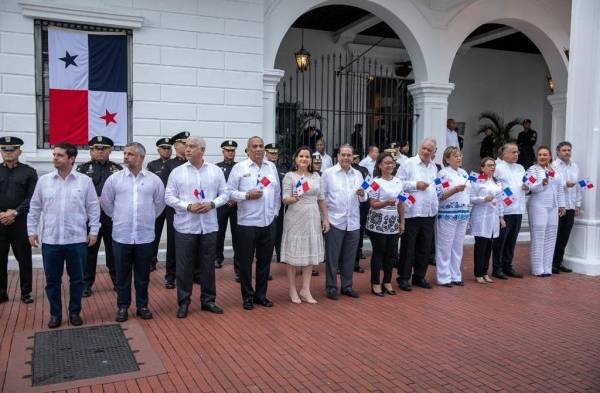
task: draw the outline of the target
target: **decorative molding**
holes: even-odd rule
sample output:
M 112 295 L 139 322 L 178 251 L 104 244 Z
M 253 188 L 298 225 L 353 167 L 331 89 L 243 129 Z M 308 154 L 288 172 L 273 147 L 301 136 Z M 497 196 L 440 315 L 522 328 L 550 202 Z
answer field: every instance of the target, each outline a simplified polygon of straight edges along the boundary
M 263 75 L 263 92 L 275 93 L 277 85 L 285 73 L 283 70 L 277 69 L 265 69 Z
M 547 99 L 550 104 L 553 108 L 553 110 L 557 110 L 555 109 L 560 108 L 563 109 L 561 110 L 566 112 L 566 108 L 567 98 L 566 93 L 556 93 L 555 91 L 555 93 L 547 96 Z
M 90 8 L 81 8 L 77 6 L 64 4 L 52 4 L 24 1 L 19 2 L 22 15 L 28 17 L 56 21 L 98 25 L 112 27 L 134 29 L 138 29 L 143 26 L 144 18 L 138 15 L 126 13 L 116 13 L 112 9 Z
M 430 102 L 440 102 L 447 103 L 447 98 L 454 89 L 455 85 L 451 83 L 418 82 L 408 86 L 409 91 L 413 97 L 415 104 L 419 101 Z

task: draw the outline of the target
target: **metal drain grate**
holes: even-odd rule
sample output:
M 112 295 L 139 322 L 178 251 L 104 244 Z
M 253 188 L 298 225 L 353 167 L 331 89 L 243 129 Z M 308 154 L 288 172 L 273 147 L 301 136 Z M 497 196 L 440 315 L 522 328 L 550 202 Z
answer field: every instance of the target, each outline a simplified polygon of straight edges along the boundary
M 35 333 L 32 364 L 32 385 L 36 386 L 67 382 L 82 379 L 139 371 L 137 362 L 120 325 L 113 324 L 72 329 L 41 332 Z

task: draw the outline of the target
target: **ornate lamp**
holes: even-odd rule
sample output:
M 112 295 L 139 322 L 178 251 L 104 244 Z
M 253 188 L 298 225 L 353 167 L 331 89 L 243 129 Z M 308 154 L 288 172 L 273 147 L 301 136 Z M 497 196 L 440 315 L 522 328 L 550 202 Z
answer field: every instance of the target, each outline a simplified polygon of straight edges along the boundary
M 309 68 L 310 62 L 310 53 L 304 48 L 303 43 L 304 29 L 302 29 L 302 42 L 300 50 L 298 50 L 295 54 L 295 59 L 297 67 L 297 68 L 300 72 L 304 72 L 305 71 Z

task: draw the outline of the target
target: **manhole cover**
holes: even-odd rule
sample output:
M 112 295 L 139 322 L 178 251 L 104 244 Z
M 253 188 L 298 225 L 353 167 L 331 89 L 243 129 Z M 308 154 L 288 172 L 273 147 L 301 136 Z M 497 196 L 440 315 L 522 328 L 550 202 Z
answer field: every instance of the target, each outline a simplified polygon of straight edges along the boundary
M 34 335 L 34 343 L 32 365 L 32 385 L 36 386 L 61 383 L 82 379 L 139 371 L 137 362 L 120 325 L 116 324 L 80 328 L 40 332 Z

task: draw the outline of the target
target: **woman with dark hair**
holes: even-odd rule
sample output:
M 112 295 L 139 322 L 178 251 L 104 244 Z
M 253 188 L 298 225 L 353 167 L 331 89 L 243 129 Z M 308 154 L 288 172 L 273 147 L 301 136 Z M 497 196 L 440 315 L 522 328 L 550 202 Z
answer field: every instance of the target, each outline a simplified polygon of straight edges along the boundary
M 403 204 L 399 203 L 397 197 L 403 190 L 401 181 L 393 175 L 396 163 L 391 153 L 385 152 L 378 156 L 374 170 L 374 181 L 377 185 L 376 190 L 369 193 L 370 210 L 367 219 L 366 229 L 369 234 L 373 249 L 371 261 L 371 292 L 377 296 L 384 296 L 384 294 L 395 295 L 396 293 L 392 288 L 391 281 L 394 257 L 397 253 L 399 237 L 404 232 L 404 211 Z M 383 270 L 383 289 L 381 285 L 380 270 Z
M 484 175 L 485 179 L 476 181 L 470 188 L 470 201 L 473 205 L 470 218 L 471 228 L 471 234 L 475 237 L 474 256 L 474 274 L 478 283 L 483 284 L 494 282 L 487 273 L 489 266 L 489 260 L 491 255 L 493 239 L 498 237 L 500 229 L 506 226 L 503 217 L 503 201 L 501 197 L 502 189 L 500 185 L 494 177 L 496 163 L 492 157 L 484 157 L 480 163 L 480 172 Z
M 527 171 L 527 178 L 535 177 L 535 183 L 530 187 L 531 195 L 527 203 L 528 216 L 531 238 L 531 258 L 532 274 L 539 277 L 549 277 L 552 273 L 552 263 L 558 228 L 558 219 L 566 214 L 564 192 L 562 184 L 563 180 L 551 164 L 552 157 L 550 148 L 546 146 L 541 146 L 536 151 L 537 161 Z
M 311 304 L 318 303 L 312 296 L 310 290 L 310 285 L 312 274 L 312 267 L 324 261 L 324 251 L 323 232 L 329 232 L 328 214 L 320 181 L 320 174 L 313 172 L 311 164 L 312 151 L 306 145 L 298 148 L 294 155 L 294 163 L 291 171 L 286 174 L 283 180 L 282 191 L 282 201 L 287 207 L 283 225 L 283 231 L 281 249 L 281 261 L 288 264 L 287 269 L 287 274 L 289 282 L 289 295 L 292 302 L 298 304 L 303 301 Z M 298 266 L 302 269 L 302 288 L 298 294 L 296 286 L 296 271 Z

